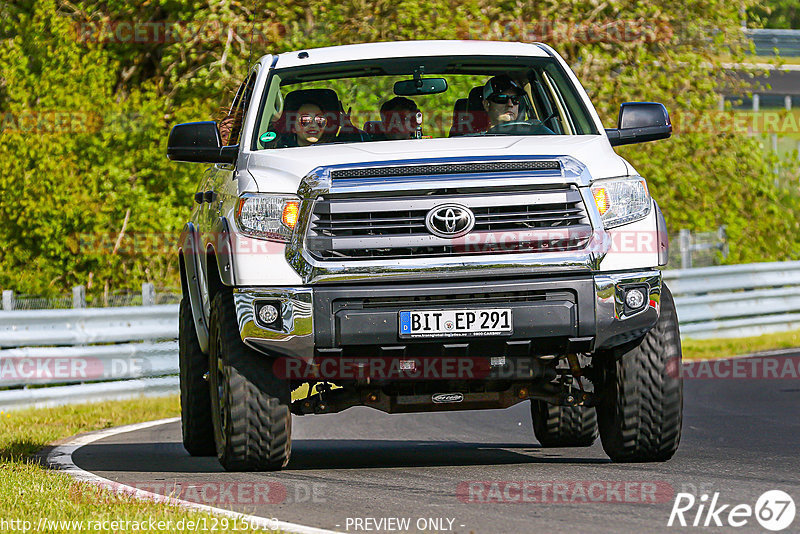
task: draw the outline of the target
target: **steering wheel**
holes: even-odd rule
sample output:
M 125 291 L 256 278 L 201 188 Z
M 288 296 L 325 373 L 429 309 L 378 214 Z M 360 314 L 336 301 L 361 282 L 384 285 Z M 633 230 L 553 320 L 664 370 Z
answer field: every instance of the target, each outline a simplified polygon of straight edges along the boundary
M 491 134 L 520 135 L 533 135 L 552 134 L 553 132 L 548 128 L 544 126 L 542 122 L 536 119 L 530 120 L 512 121 L 499 124 L 489 129 L 486 133 Z

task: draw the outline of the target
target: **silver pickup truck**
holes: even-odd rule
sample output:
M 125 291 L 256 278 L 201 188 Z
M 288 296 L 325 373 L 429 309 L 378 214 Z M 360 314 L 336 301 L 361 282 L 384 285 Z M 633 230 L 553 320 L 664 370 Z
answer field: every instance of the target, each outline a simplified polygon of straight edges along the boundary
M 666 223 L 644 179 L 611 147 L 668 138 L 673 130 L 666 109 L 658 103 L 622 103 L 617 128 L 605 129 L 584 89 L 561 57 L 545 44 L 460 41 L 413 41 L 310 49 L 262 57 L 249 71 L 223 120 L 174 125 L 168 141 L 169 159 L 207 164 L 198 181 L 194 210 L 183 231 L 178 252 L 183 294 L 180 310 L 180 367 L 183 443 L 191 455 L 216 455 L 227 470 L 270 470 L 283 468 L 290 458 L 292 415 L 327 414 L 362 405 L 391 413 L 505 408 L 528 400 L 536 439 L 545 447 L 590 446 L 599 434 L 607 456 L 618 462 L 665 461 L 677 450 L 681 429 L 680 339 L 674 303 L 658 269 L 667 263 Z

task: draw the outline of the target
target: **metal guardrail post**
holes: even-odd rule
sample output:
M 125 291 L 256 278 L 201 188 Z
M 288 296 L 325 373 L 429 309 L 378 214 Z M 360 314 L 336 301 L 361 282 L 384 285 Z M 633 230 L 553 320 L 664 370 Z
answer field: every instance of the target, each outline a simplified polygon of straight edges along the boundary
M 150 283 L 142 283 L 142 306 L 151 306 L 155 305 L 155 289 L 154 284 Z
M 681 229 L 679 232 L 679 242 L 681 257 L 681 265 L 682 269 L 692 268 L 692 253 L 691 244 L 692 238 L 690 230 L 686 229 Z
M 3 310 L 9 311 L 14 309 L 14 290 L 3 290 L 2 295 L 2 302 Z
M 787 94 L 784 98 L 785 109 L 788 111 L 791 111 L 793 102 L 792 101 L 792 96 Z
M 759 111 L 760 107 L 760 98 L 759 94 L 753 94 L 752 101 L 752 111 L 756 112 Z
M 779 151 L 778 146 L 778 134 L 773 133 L 771 136 L 771 149 L 774 154 L 778 155 Z M 773 173 L 778 177 L 780 173 L 780 164 L 779 162 L 774 165 L 773 169 Z M 776 179 L 776 185 L 778 185 L 777 178 Z
M 72 307 L 76 309 L 81 308 L 86 308 L 86 297 L 85 286 L 79 285 L 81 286 L 74 286 L 72 289 L 73 305 Z

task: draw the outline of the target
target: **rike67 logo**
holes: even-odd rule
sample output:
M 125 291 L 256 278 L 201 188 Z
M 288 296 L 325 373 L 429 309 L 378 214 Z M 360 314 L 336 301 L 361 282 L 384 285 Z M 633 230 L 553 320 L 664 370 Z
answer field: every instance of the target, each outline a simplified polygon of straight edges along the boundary
M 765 529 L 776 532 L 784 530 L 791 526 L 795 518 L 796 510 L 795 504 L 791 496 L 782 490 L 771 490 L 762 494 L 756 501 L 754 506 L 743 503 L 734 505 L 720 503 L 720 492 L 715 492 L 709 501 L 709 495 L 704 494 L 697 498 L 692 493 L 677 493 L 668 521 L 666 526 L 693 527 L 720 527 L 725 526 L 738 528 L 750 524 L 753 518 Z

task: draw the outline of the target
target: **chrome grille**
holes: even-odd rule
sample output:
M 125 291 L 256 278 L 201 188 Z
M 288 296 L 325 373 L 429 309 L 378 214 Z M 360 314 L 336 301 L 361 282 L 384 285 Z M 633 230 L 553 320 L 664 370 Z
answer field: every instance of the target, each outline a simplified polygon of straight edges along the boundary
M 366 178 L 411 176 L 478 173 L 491 172 L 503 172 L 560 170 L 561 166 L 558 160 L 534 160 L 532 161 L 484 162 L 473 163 L 395 166 L 354 168 L 331 171 L 331 179 Z
M 315 258 L 323 260 L 346 259 L 404 258 L 414 256 L 443 256 L 573 250 L 585 247 L 591 235 L 591 227 L 580 192 L 573 186 L 558 186 L 527 191 L 455 194 L 435 190 L 428 195 L 361 197 L 320 197 L 315 203 L 306 242 L 307 249 Z M 426 216 L 430 210 L 451 202 L 468 207 L 475 214 L 475 226 L 467 236 L 451 239 L 434 236 L 426 227 Z

